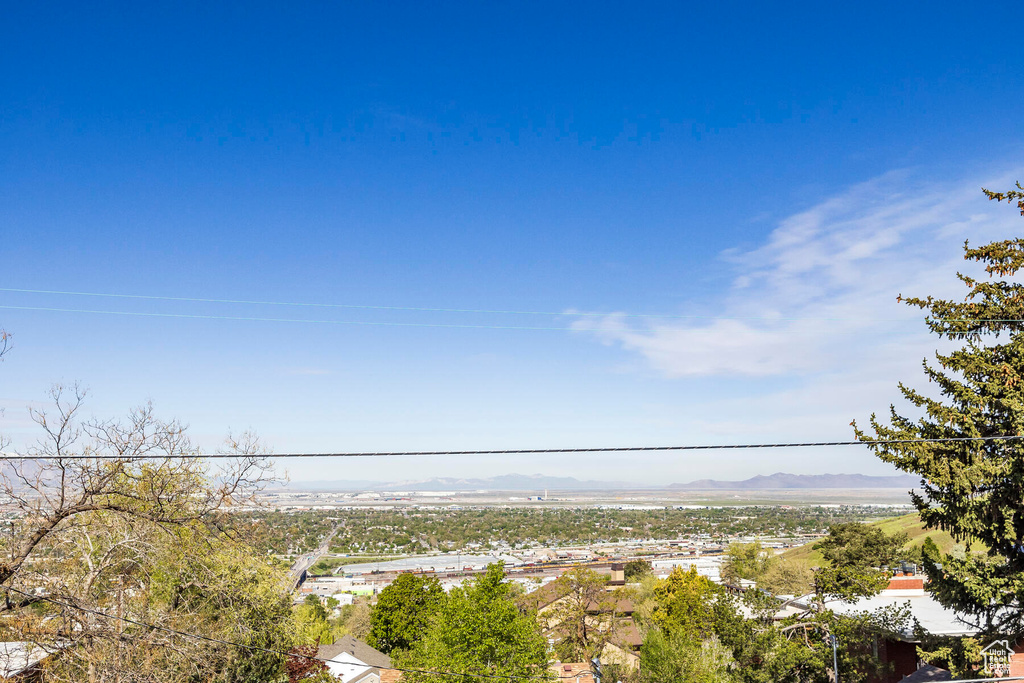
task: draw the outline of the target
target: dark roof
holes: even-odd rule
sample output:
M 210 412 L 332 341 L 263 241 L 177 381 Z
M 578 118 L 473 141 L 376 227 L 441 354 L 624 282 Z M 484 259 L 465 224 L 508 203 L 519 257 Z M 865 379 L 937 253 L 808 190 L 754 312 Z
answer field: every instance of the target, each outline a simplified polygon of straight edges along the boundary
M 522 608 L 537 611 L 559 600 L 570 592 L 570 587 L 565 581 L 557 580 L 545 584 L 536 590 L 519 598 L 519 603 Z M 618 598 L 612 593 L 605 593 L 601 600 L 589 602 L 586 609 L 589 614 L 600 613 L 613 611 L 619 614 L 631 615 L 634 610 L 634 606 L 630 600 L 625 598 Z
M 951 681 L 952 677 L 951 672 L 925 663 L 924 665 L 912 673 L 901 679 L 899 683 L 925 683 L 935 681 Z
M 376 667 L 387 668 L 392 665 L 389 656 L 377 650 L 366 643 L 349 635 L 345 635 L 334 643 L 318 646 L 317 657 L 324 659 L 332 659 L 343 652 L 347 652 L 368 665 Z
M 627 649 L 635 649 L 640 647 L 643 643 L 643 639 L 633 619 L 631 618 L 617 621 L 613 628 L 611 636 L 611 642 Z
M 632 617 L 616 619 L 610 626 L 607 641 L 625 650 L 635 650 L 643 645 L 643 638 Z M 560 639 L 566 637 L 566 631 L 562 628 L 556 626 L 545 633 Z
M 526 609 L 535 610 L 539 610 L 556 601 L 565 596 L 568 592 L 568 586 L 563 582 L 556 580 L 543 585 L 536 590 L 523 596 L 519 600 L 520 606 Z
M 618 614 L 631 615 L 634 611 L 634 605 L 629 599 L 625 598 L 617 599 L 611 595 L 607 595 L 600 602 L 592 601 L 587 605 L 587 613 L 603 613 L 613 611 Z

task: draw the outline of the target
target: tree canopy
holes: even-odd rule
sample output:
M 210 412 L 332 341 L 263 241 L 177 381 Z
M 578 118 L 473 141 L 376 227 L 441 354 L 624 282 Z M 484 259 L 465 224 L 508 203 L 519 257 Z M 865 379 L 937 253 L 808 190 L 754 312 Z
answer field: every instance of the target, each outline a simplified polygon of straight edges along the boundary
M 460 587 L 454 588 L 431 619 L 425 632 L 409 651 L 398 653 L 398 663 L 402 668 L 446 672 L 447 676 L 409 672 L 403 674 L 403 679 L 416 683 L 466 683 L 463 674 L 478 674 L 501 677 L 547 677 L 547 644 L 533 615 L 522 612 L 514 600 L 501 565 L 493 563 L 486 572 Z
M 891 406 L 886 420 L 870 416 L 871 435 L 855 426 L 856 434 L 883 460 L 922 478 L 920 487 L 911 497 L 927 527 L 945 530 L 968 548 L 979 545 L 986 553 L 957 552 L 943 557 L 924 557 L 933 593 L 942 603 L 974 618 L 976 625 L 990 633 L 1017 635 L 1024 633 L 1024 440 L 998 438 L 1024 436 L 1024 285 L 1015 279 L 1024 264 L 1024 239 L 1016 238 L 964 249 L 964 259 L 981 264 L 986 276 L 956 274 L 967 290 L 964 300 L 915 297 L 899 299 L 926 312 L 927 328 L 940 339 L 960 347 L 935 354 L 935 362 L 924 361 L 924 374 L 935 391 L 918 390 L 900 382 L 899 389 L 912 409 L 908 417 Z M 983 191 L 991 200 L 1015 202 L 1024 217 L 1024 188 L 1019 184 L 1008 192 Z M 953 441 L 885 443 L 905 439 L 968 439 Z
M 192 457 L 196 452 L 183 425 L 158 419 L 150 406 L 139 407 L 122 420 L 80 420 L 85 393 L 74 387 L 55 387 L 52 408 L 31 411 L 42 435 L 26 459 L 0 463 L 0 488 L 13 515 L 0 540 L 0 584 L 7 594 L 1 609 L 0 636 L 8 640 L 32 640 L 59 652 L 48 662 L 47 681 L 109 680 L 214 681 L 274 680 L 284 674 L 285 652 L 294 644 L 290 602 L 283 573 L 251 549 L 243 526 L 233 526 L 229 511 L 235 504 L 250 501 L 266 479 L 268 464 L 258 440 L 250 435 L 228 440 L 225 455 L 232 455 L 215 466 Z M 176 635 L 172 630 L 242 644 L 238 647 Z
M 640 558 L 627 561 L 624 566 L 624 578 L 628 581 L 636 580 L 653 571 L 652 566 L 650 562 Z
M 556 581 L 561 585 L 564 594 L 553 611 L 554 630 L 560 637 L 555 645 L 556 653 L 562 661 L 577 662 L 587 661 L 599 654 L 609 639 L 614 627 L 616 602 L 615 597 L 606 591 L 607 577 L 585 567 L 576 567 L 560 576 Z
M 833 525 L 824 539 L 814 544 L 813 548 L 820 551 L 827 565 L 815 571 L 814 586 L 820 600 L 829 597 L 850 601 L 876 594 L 885 588 L 891 575 L 889 568 L 904 558 L 904 548 L 908 539 L 906 532 L 887 534 L 879 528 L 856 522 Z
M 659 582 L 653 591 L 658 604 L 652 616 L 656 625 L 667 634 L 682 634 L 692 639 L 700 639 L 710 635 L 714 628 L 714 613 L 715 603 L 723 596 L 723 589 L 704 576 L 699 574 L 693 565 L 687 571 L 677 566 L 664 581 Z
M 437 578 L 420 576 L 413 574 L 400 574 L 394 581 L 382 590 L 370 615 L 370 629 L 366 642 L 386 654 L 398 649 L 408 649 L 422 636 L 430 619 L 438 610 L 446 596 Z

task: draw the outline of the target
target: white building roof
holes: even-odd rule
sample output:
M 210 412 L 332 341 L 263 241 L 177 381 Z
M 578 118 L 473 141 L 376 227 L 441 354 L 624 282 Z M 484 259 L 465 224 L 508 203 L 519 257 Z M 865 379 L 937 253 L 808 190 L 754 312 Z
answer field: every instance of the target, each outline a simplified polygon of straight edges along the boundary
M 47 657 L 49 653 L 37 644 L 32 642 L 13 641 L 15 642 L 0 642 L 0 679 L 12 677 L 24 672 L 37 664 Z
M 838 614 L 851 614 L 859 612 L 870 612 L 886 607 L 907 605 L 913 618 L 930 634 L 954 636 L 971 635 L 977 632 L 976 628 L 963 621 L 956 612 L 943 606 L 922 589 L 915 590 L 886 590 L 875 596 L 863 598 L 852 604 L 836 602 L 827 603 L 828 607 Z M 913 633 L 907 632 L 904 636 L 911 637 Z
M 350 653 L 343 651 L 331 658 L 326 664 L 331 674 L 339 678 L 345 683 L 349 683 L 374 668 L 370 665 L 362 661 Z

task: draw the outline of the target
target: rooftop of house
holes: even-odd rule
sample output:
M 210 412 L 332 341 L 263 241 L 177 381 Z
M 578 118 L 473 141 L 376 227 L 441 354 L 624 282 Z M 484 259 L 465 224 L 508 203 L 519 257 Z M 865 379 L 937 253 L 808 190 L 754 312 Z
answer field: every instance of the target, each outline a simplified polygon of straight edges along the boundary
M 630 600 L 623 598 L 617 598 L 613 595 L 609 595 L 601 601 L 591 601 L 587 606 L 587 613 L 603 613 L 612 611 L 618 614 L 627 615 L 632 615 L 634 611 L 634 605 Z
M 575 678 L 580 681 L 590 681 L 594 680 L 594 676 L 591 670 L 591 665 L 588 663 L 555 663 L 551 668 L 555 675 L 561 679 Z
M 316 656 L 322 659 L 334 660 L 344 653 L 351 655 L 356 659 L 370 666 L 384 668 L 391 667 L 391 661 L 389 656 L 377 650 L 366 643 L 349 635 L 345 635 L 332 644 L 320 645 Z
M 960 615 L 953 610 L 942 605 L 923 589 L 923 584 L 919 579 L 916 583 L 919 587 L 904 587 L 900 584 L 890 583 L 890 587 L 877 595 L 860 599 L 853 603 L 831 602 L 826 605 L 838 614 L 849 614 L 874 611 L 880 608 L 906 606 L 912 616 L 926 632 L 934 635 L 951 636 L 963 636 L 977 634 L 978 628 L 965 620 L 965 615 Z M 909 626 L 903 636 L 909 640 L 915 636 Z
M 928 683 L 942 681 L 952 681 L 952 675 L 950 671 L 926 664 L 925 664 L 914 672 L 901 679 L 898 683 Z
M 0 679 L 5 679 L 22 674 L 34 667 L 49 655 L 48 651 L 33 642 L 17 641 L 2 641 L 0 645 Z
M 540 610 L 558 600 L 566 594 L 567 590 L 563 582 L 556 581 L 552 581 L 541 586 L 537 589 L 521 597 L 518 601 L 522 607 L 534 610 Z
M 620 646 L 629 649 L 635 649 L 640 647 L 643 643 L 643 639 L 636 624 L 632 618 L 618 620 L 615 625 L 611 637 L 611 641 Z

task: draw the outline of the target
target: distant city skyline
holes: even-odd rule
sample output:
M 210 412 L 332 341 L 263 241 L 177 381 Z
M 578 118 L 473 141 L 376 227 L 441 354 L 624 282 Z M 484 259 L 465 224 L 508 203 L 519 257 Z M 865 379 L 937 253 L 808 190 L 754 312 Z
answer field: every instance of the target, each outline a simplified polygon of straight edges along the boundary
M 980 194 L 1023 178 L 1024 48 L 1012 24 L 958 7 L 820 6 L 646 7 L 521 5 L 518 11 L 456 3 L 432 8 L 412 4 L 320 6 L 304 12 L 208 7 L 14 7 L 0 34 L 0 254 L 0 327 L 13 334 L 13 349 L 0 365 L 0 431 L 24 449 L 34 436 L 25 408 L 40 405 L 51 382 L 80 382 L 90 390 L 90 413 L 111 418 L 151 399 L 159 415 L 185 421 L 201 448 L 215 449 L 228 431 L 254 430 L 277 452 L 523 448 L 840 440 L 852 438 L 850 423 L 899 403 L 897 381 L 928 389 L 920 364 L 938 348 L 918 313 L 896 302 L 897 295 L 961 295 L 962 245 L 1018 236 L 1022 219 Z M 485 477 L 512 472 L 658 483 L 788 472 L 894 474 L 862 448 L 799 451 L 308 461 L 285 464 L 294 480 Z

